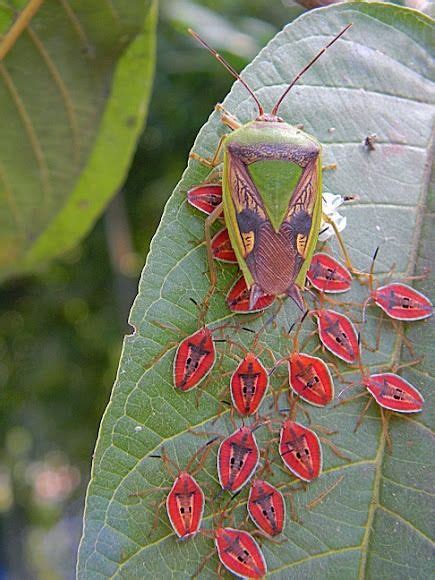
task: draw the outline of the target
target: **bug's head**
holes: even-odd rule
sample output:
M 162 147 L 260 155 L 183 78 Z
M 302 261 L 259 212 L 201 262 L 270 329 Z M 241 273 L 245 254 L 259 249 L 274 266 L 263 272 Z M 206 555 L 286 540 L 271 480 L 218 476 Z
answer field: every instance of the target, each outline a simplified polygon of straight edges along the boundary
M 224 66 L 232 76 L 239 80 L 253 98 L 258 108 L 258 114 L 257 121 L 270 122 L 285 122 L 282 118 L 278 116 L 278 111 L 283 101 L 292 88 L 306 71 L 323 55 L 326 50 L 340 38 L 352 25 L 351 22 L 335 36 L 325 47 L 321 49 L 309 63 L 298 73 L 287 87 L 273 107 L 270 113 L 265 113 L 263 107 L 254 92 L 246 82 L 237 72 L 217 51 L 212 48 L 195 32 L 191 29 L 187 29 L 189 33 L 205 48 Z
M 284 120 L 282 117 L 268 113 L 263 113 L 258 115 L 258 117 L 254 120 L 258 121 L 267 122 L 275 122 L 273 123 L 280 122 L 284 122 Z

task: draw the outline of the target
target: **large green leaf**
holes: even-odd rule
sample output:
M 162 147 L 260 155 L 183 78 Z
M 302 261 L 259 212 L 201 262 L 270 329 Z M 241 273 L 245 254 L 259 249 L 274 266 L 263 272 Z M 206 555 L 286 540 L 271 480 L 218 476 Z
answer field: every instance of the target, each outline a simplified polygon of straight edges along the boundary
M 2 112 L 2 131 L 0 137 L 0 278 L 34 268 L 40 263 L 73 246 L 89 229 L 124 179 L 146 114 L 154 70 L 156 1 L 131 0 L 127 2 L 116 0 L 91 0 L 84 2 L 73 0 L 47 0 L 24 30 L 0 66 L 0 104 Z M 0 9 L 0 26 L 3 33 L 7 31 L 16 14 L 2 2 Z
M 287 99 L 280 114 L 292 123 L 301 123 L 325 145 L 325 163 L 337 162 L 338 168 L 325 174 L 325 191 L 359 196 L 361 200 L 346 209 L 349 224 L 344 234 L 354 261 L 361 268 L 368 268 L 376 246 L 382 244 L 377 269 L 386 273 L 394 261 L 398 278 L 415 270 L 417 256 L 427 253 L 427 242 L 420 242 L 423 216 L 427 216 L 426 197 L 432 121 L 429 44 L 433 30 L 430 19 L 407 9 L 380 4 L 350 4 L 313 11 L 301 17 L 274 38 L 243 74 L 269 110 L 285 85 L 307 60 L 350 20 L 353 27 L 302 80 Z M 126 337 L 115 386 L 100 429 L 87 499 L 78 568 L 80 577 L 189 578 L 212 547 L 210 540 L 202 536 L 188 542 L 176 542 L 163 509 L 154 528 L 154 499 L 163 500 L 165 491 L 140 498 L 136 494 L 171 482 L 160 460 L 147 456 L 164 448 L 183 467 L 191 453 L 205 441 L 192 434 L 192 430 L 229 433 L 234 429 L 227 410 L 212 424 L 220 408 L 218 397 L 229 381 L 224 372 L 234 368 L 234 359 L 224 355 L 220 372 L 214 372 L 198 403 L 196 393 L 175 393 L 172 383 L 173 342 L 198 329 L 198 314 L 190 298 L 200 302 L 208 289 L 202 216 L 186 204 L 186 190 L 206 177 L 207 169 L 192 161 L 168 203 L 141 278 L 139 291 L 129 319 L 136 332 Z M 332 439 L 352 460 L 347 463 L 325 448 L 324 475 L 295 498 L 301 522 L 288 521 L 284 534 L 287 540 L 280 546 L 264 540 L 263 547 L 271 576 L 278 578 L 425 578 L 430 576 L 431 524 L 427 514 L 430 491 L 430 418 L 427 410 L 417 417 L 390 417 L 394 452 L 388 454 L 381 427 L 379 410 L 373 406 L 358 433 L 353 432 L 355 421 L 366 401 L 359 399 L 342 407 L 310 410 L 312 421 L 339 432 Z M 427 323 L 414 323 L 413 336 L 417 350 L 421 343 L 428 356 L 423 368 L 403 370 L 423 392 L 429 409 L 433 371 Z M 299 315 L 288 299 L 276 318 L 276 328 L 269 324 L 261 341 L 279 357 L 289 352 L 289 342 L 282 334 Z M 382 363 L 389 365 L 400 362 L 402 338 L 385 321 L 378 352 L 364 351 L 364 363 L 376 368 Z M 234 320 L 225 306 L 224 294 L 236 273 L 233 267 L 219 269 L 219 291 L 213 300 L 206 320 L 212 324 Z M 199 134 L 194 150 L 210 157 L 225 129 L 214 113 Z M 255 115 L 254 103 L 237 83 L 225 101 L 226 108 L 245 122 Z M 218 489 L 214 450 L 198 477 L 215 497 Z M 373 306 L 363 333 L 365 341 L 374 344 L 377 311 Z M 293 481 L 275 458 L 272 479 L 281 486 Z M 309 502 L 343 475 L 343 480 L 324 501 L 309 509 Z M 281 367 L 273 376 L 273 387 L 285 389 L 286 370 Z M 367 151 L 362 142 L 371 132 L 378 136 L 375 151 Z M 361 302 L 368 289 L 355 282 L 351 299 Z M 213 578 L 217 562 L 213 556 L 201 575 Z M 242 319 L 256 330 L 270 317 L 270 311 L 259 320 Z M 209 526 L 220 501 L 209 504 L 205 517 Z M 248 346 L 253 337 L 240 330 L 234 338 Z M 259 436 L 263 441 L 270 436 L 264 427 Z M 235 517 L 244 517 L 243 505 Z M 265 354 L 266 365 L 273 363 Z

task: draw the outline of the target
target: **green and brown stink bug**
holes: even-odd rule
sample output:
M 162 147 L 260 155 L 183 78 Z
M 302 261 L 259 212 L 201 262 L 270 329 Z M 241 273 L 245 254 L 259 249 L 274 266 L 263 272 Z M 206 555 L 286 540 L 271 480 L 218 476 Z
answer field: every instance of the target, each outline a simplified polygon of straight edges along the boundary
M 301 309 L 305 310 L 301 294 L 318 238 L 322 215 L 322 186 L 321 145 L 317 140 L 300 129 L 285 122 L 278 114 L 281 103 L 298 80 L 320 57 L 324 52 L 348 30 L 350 23 L 322 49 L 295 77 L 280 97 L 270 113 L 266 113 L 253 91 L 231 66 L 195 32 L 188 30 L 246 88 L 257 104 L 259 114 L 255 120 L 242 124 L 218 104 L 222 122 L 233 130 L 222 137 L 212 160 L 205 159 L 194 153 L 190 156 L 213 168 L 222 165 L 222 189 L 213 186 L 213 199 L 210 199 L 210 182 L 189 191 L 188 198 L 192 204 L 209 214 L 205 223 L 205 228 L 212 292 L 217 281 L 213 259 L 211 225 L 223 214 L 231 244 L 250 293 L 250 310 L 254 307 L 259 297 L 265 295 L 289 295 Z M 219 192 L 223 198 L 219 204 Z

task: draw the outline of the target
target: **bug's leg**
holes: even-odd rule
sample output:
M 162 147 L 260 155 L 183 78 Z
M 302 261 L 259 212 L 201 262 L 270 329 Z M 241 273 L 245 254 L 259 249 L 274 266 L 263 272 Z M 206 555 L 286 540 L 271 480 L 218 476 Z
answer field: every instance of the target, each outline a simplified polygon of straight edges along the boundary
M 218 397 L 219 401 L 219 405 L 214 418 L 211 422 L 213 426 L 221 417 L 221 416 L 229 410 L 232 418 L 235 412 L 233 406 L 227 401 L 222 399 L 221 397 L 227 394 L 228 389 L 229 388 L 225 387 Z
M 383 323 L 385 319 L 385 316 L 383 311 L 379 309 L 380 313 L 377 318 L 376 333 L 376 338 L 375 345 L 373 346 L 368 345 L 367 341 L 365 340 L 363 336 L 361 337 L 363 342 L 364 347 L 368 350 L 372 352 L 378 352 L 380 348 L 382 332 Z
M 161 487 L 157 488 L 152 488 L 145 490 L 134 492 L 136 493 L 129 494 L 129 497 L 142 498 L 144 498 L 154 493 L 159 493 L 162 491 L 168 491 L 168 493 L 171 489 L 171 487 Z
M 418 275 L 413 275 L 407 276 L 401 281 L 405 282 L 414 281 L 425 280 L 427 279 L 430 272 L 430 268 L 424 268 L 423 273 Z
M 293 521 L 297 523 L 302 523 L 297 513 L 296 507 L 293 495 L 292 494 L 297 490 L 293 490 L 282 494 L 287 496 L 289 500 L 290 510 L 290 516 L 292 520 Z
M 333 229 L 335 234 L 342 253 L 347 267 L 351 272 L 357 276 L 361 276 L 365 277 L 368 275 L 365 273 L 360 271 L 354 267 L 351 260 L 346 247 L 342 236 L 337 227 L 335 223 L 329 216 L 322 212 L 322 217 L 323 221 L 329 224 Z
M 164 499 L 159 502 L 156 502 L 154 508 L 152 508 L 154 515 L 152 527 L 148 535 L 149 536 L 151 535 L 153 531 L 157 528 L 160 517 L 160 512 L 161 508 L 165 505 L 166 499 L 165 497 Z
M 315 498 L 309 502 L 306 506 L 306 509 L 309 510 L 313 509 L 325 499 L 343 480 L 345 476 L 343 475 L 342 475 Z
M 292 520 L 297 523 L 302 524 L 302 520 L 298 516 L 294 499 L 294 494 L 300 491 L 307 491 L 307 486 L 305 482 L 300 482 L 300 484 L 292 486 L 288 491 L 282 493 L 283 497 L 288 497 L 289 501 L 290 509 L 290 516 Z
M 208 167 L 213 168 L 217 167 L 222 161 L 220 159 L 221 152 L 223 143 L 227 135 L 222 135 L 219 140 L 217 147 L 214 154 L 212 158 L 210 159 L 205 158 L 194 152 L 189 152 L 189 158 L 194 159 L 204 165 Z
M 215 379 L 212 373 L 209 373 L 202 384 L 200 388 L 196 390 L 195 399 L 196 404 L 196 408 L 198 408 L 202 396 L 207 390 L 211 382 Z M 219 360 L 217 365 L 215 365 L 215 371 L 218 371 L 222 364 L 221 360 L 223 356 L 223 353 L 220 353 Z M 219 376 L 222 377 L 226 376 L 229 373 L 220 373 Z M 217 416 L 215 420 L 218 418 Z M 219 410 L 218 413 L 219 415 Z
M 406 368 L 419 364 L 423 362 L 425 358 L 426 357 L 422 356 L 418 358 L 407 362 L 399 364 L 400 363 L 396 363 L 392 366 L 391 370 L 393 373 L 397 373 L 397 371 Z
M 344 405 L 355 400 L 359 399 L 359 398 L 367 396 L 369 394 L 365 391 L 363 392 L 348 398 L 342 400 L 336 403 L 333 407 L 334 408 L 336 408 L 342 405 Z
M 331 430 L 324 426 L 316 424 L 315 425 L 311 424 L 310 427 L 311 428 L 327 436 L 336 434 L 339 432 L 336 430 Z
M 263 539 L 267 539 L 270 542 L 276 545 L 281 545 L 289 540 L 287 539 L 289 538 L 284 538 L 280 540 L 277 539 L 270 536 L 264 532 L 260 530 L 255 530 L 251 532 L 250 532 L 252 536 L 256 536 Z
M 329 164 L 322 166 L 322 171 L 335 170 L 337 168 L 337 164 L 336 163 L 333 163 Z
M 197 569 L 192 577 L 192 579 L 198 578 L 199 575 L 202 571 L 208 562 L 212 557 L 215 553 L 215 552 L 214 548 L 208 555 L 204 557 L 200 565 Z
M 320 441 L 329 447 L 335 455 L 347 461 L 351 461 L 351 458 L 346 455 L 333 443 L 329 440 L 323 437 L 319 437 Z
M 392 326 L 393 326 L 396 332 L 400 337 L 403 343 L 406 347 L 411 355 L 411 356 L 415 357 L 416 355 L 412 342 L 406 336 L 402 326 L 401 322 L 394 319 L 391 319 Z
M 364 417 L 371 405 L 374 399 L 370 396 L 370 397 L 368 401 L 361 412 L 358 418 L 354 429 L 354 433 L 356 432 L 362 423 Z
M 389 432 L 389 422 L 390 414 L 381 407 L 380 407 L 382 423 L 383 432 L 385 437 L 388 450 L 391 454 L 392 450 L 392 443 L 391 438 Z
M 154 356 L 150 363 L 148 368 L 150 368 L 156 364 L 165 354 L 179 345 L 179 343 L 174 341 L 171 341 L 158 353 Z
M 312 338 L 316 336 L 318 336 L 318 330 L 316 325 L 316 328 L 309 332 L 305 338 L 299 349 L 300 352 L 304 352 Z M 317 345 L 314 351 L 311 351 L 311 354 L 314 354 L 320 347 L 320 345 Z
M 353 460 L 344 453 L 333 443 L 327 439 L 323 438 L 320 438 L 321 441 L 329 447 L 333 452 L 336 455 L 340 458 L 350 462 Z
M 205 237 L 207 252 L 207 256 L 210 275 L 210 281 L 211 287 L 204 301 L 204 304 L 207 304 L 214 292 L 216 286 L 217 278 L 216 269 L 213 257 L 212 248 L 212 240 L 211 229 L 213 224 L 221 215 L 223 211 L 223 203 L 221 202 L 207 217 L 205 220 Z
M 242 123 L 232 114 L 227 111 L 221 103 L 217 103 L 215 106 L 215 110 L 220 113 L 222 123 L 229 127 L 230 129 L 235 130 L 241 127 Z

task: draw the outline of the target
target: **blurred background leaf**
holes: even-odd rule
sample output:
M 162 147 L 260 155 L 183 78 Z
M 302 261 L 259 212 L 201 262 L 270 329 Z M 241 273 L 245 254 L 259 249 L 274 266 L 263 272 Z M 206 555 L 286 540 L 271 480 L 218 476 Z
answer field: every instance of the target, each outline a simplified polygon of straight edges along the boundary
M 416 12 L 385 4 L 347 3 L 306 14 L 277 35 L 242 74 L 269 112 L 286 85 L 316 52 L 350 21 L 354 27 L 304 76 L 283 104 L 279 114 L 292 123 L 300 123 L 323 144 L 324 163 L 337 163 L 337 169 L 324 174 L 324 191 L 354 196 L 359 200 L 342 211 L 349 217 L 344 237 L 356 267 L 367 271 L 377 245 L 382 247 L 376 269 L 386 274 L 394 262 L 398 279 L 414 271 L 417 254 L 421 253 L 420 269 L 428 260 L 423 219 L 427 213 L 427 193 L 434 104 L 430 75 L 432 21 Z M 181 467 L 202 442 L 192 432 L 230 434 L 235 426 L 220 404 L 236 361 L 222 344 L 219 372 L 213 372 L 206 388 L 186 393 L 175 392 L 172 374 L 176 342 L 198 329 L 198 313 L 190 297 L 200 303 L 209 287 L 204 239 L 204 217 L 186 204 L 186 190 L 205 179 L 210 170 L 191 160 L 166 208 L 145 267 L 129 320 L 136 332 L 126 337 L 113 392 L 101 425 L 88 492 L 78 570 L 80 578 L 108 577 L 191 578 L 212 546 L 211 540 L 199 536 L 185 542 L 176 541 L 163 508 L 155 526 L 156 503 L 165 497 L 161 488 L 172 482 L 155 455 L 164 447 Z M 433 376 L 430 350 L 426 362 L 403 374 L 422 373 L 414 381 L 426 399 L 425 411 L 416 417 L 391 417 L 394 451 L 388 454 L 378 409 L 374 405 L 359 431 L 354 433 L 355 422 L 367 401 L 360 399 L 345 407 L 308 408 L 313 423 L 334 432 L 334 443 L 351 459 L 348 463 L 324 447 L 324 474 L 296 498 L 301 521 L 288 521 L 283 535 L 287 541 L 279 545 L 262 542 L 271 578 L 396 578 L 407 568 L 411 577 L 430 576 L 431 528 L 425 512 L 431 488 L 430 470 Z M 371 350 L 365 344 L 374 345 L 380 312 L 371 307 L 368 322 L 361 327 L 364 347 L 363 362 L 370 368 L 389 367 L 409 359 L 402 351 L 402 336 L 389 324 L 384 324 L 379 347 Z M 291 344 L 284 333 L 301 314 L 290 300 L 286 300 L 260 341 L 274 353 L 267 366 L 287 355 Z M 236 267 L 218 266 L 218 289 L 207 313 L 208 324 L 238 321 L 229 311 L 224 297 L 237 273 Z M 214 500 L 207 504 L 206 527 L 225 501 L 218 502 L 216 452 L 212 452 L 197 477 Z M 199 133 L 193 148 L 198 154 L 210 159 L 225 128 L 215 112 Z M 225 108 L 245 123 L 256 116 L 255 103 L 238 82 L 225 100 Z M 367 287 L 356 282 L 345 299 L 359 324 Z M 278 456 L 269 450 L 273 482 L 284 487 L 298 482 L 286 473 Z M 286 407 L 286 370 L 275 371 L 271 384 L 284 395 L 279 408 Z M 341 380 L 360 381 L 354 369 L 339 364 L 336 388 L 342 390 Z M 310 502 L 343 475 L 343 481 L 325 501 L 310 510 Z M 225 329 L 225 333 L 250 351 L 253 335 Z M 250 329 L 259 330 L 271 317 L 270 309 L 261 319 L 243 318 Z M 428 320 L 417 325 L 421 343 L 428 342 L 432 326 Z M 215 578 L 217 556 L 208 561 L 200 578 Z M 365 138 L 376 131 L 375 150 L 365 148 Z M 259 430 L 260 448 L 269 440 L 267 429 Z M 261 408 L 266 412 L 273 407 L 271 400 Z M 246 513 L 232 510 L 241 521 Z M 247 499 L 245 489 L 237 501 Z
M 130 2 L 91 0 L 87 2 L 46 0 L 18 36 L 0 65 L 0 103 L 3 121 L 0 144 L 0 278 L 33 269 L 41 263 L 74 246 L 89 229 L 122 183 L 134 152 L 137 138 L 142 128 L 151 90 L 154 69 L 156 6 L 154 1 L 134 0 Z M 0 6 L 0 22 L 9 23 L 15 18 L 17 7 L 3 2 Z M 4 26 L 3 44 L 10 39 Z

